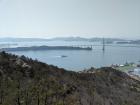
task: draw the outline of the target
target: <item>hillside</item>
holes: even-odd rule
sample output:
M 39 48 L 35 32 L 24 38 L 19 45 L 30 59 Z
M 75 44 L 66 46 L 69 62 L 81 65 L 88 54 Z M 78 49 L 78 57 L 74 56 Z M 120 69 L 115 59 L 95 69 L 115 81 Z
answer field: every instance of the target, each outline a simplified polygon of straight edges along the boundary
M 115 70 L 111 68 L 102 68 L 98 69 L 93 73 L 80 73 L 69 71 L 50 65 L 22 56 L 21 57 L 3 52 L 1 52 L 0 55 L 0 105 L 140 105 L 140 81 L 133 79 L 126 74 L 122 72 Z

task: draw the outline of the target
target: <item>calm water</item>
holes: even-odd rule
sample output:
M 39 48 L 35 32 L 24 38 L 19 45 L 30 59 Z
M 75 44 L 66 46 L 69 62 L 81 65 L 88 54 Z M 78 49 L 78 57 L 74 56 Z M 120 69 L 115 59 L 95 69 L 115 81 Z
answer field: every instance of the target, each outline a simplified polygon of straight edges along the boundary
M 24 55 L 30 57 L 34 59 L 37 59 L 46 63 L 56 65 L 56 66 L 70 70 L 74 70 L 76 71 L 86 69 L 92 67 L 96 67 L 109 66 L 112 64 L 123 64 L 126 62 L 133 62 L 138 63 L 139 60 L 140 62 L 140 47 L 128 47 L 129 45 L 127 47 L 123 47 L 119 45 L 116 45 L 106 46 L 104 53 L 102 50 L 102 46 L 98 43 L 84 42 L 75 42 L 55 41 L 51 41 L 49 42 L 29 42 L 27 43 L 23 42 L 19 43 L 19 41 L 17 46 L 23 46 L 42 45 L 77 45 L 92 44 L 97 45 L 99 46 L 95 46 L 92 51 L 82 51 L 66 50 L 68 51 L 62 50 L 58 50 L 40 51 L 24 51 L 12 52 L 12 53 L 20 55 Z M 62 58 L 61 58 L 61 55 L 65 55 L 68 57 Z

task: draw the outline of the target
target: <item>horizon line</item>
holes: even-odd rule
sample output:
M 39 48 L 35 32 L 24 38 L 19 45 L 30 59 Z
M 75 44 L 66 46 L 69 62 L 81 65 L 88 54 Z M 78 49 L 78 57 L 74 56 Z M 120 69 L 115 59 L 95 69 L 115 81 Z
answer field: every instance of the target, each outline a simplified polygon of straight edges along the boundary
M 14 36 L 10 37 L 12 36 L 8 37 L 7 36 L 5 37 L 0 37 L 0 39 L 1 39 L 5 38 L 3 39 L 10 38 L 19 38 L 23 39 L 21 38 L 25 39 L 23 38 L 28 39 L 49 39 L 62 38 L 83 38 L 87 39 L 98 38 L 103 38 L 108 39 L 106 38 L 113 39 L 118 39 L 131 40 L 140 40 L 140 38 L 132 38 L 126 37 L 128 38 L 122 37 L 124 38 L 116 37 L 95 37 L 97 36 L 93 37 L 85 37 L 81 36 L 83 37 L 77 36 L 64 36 L 50 37 L 45 38 L 47 37 L 16 37 Z

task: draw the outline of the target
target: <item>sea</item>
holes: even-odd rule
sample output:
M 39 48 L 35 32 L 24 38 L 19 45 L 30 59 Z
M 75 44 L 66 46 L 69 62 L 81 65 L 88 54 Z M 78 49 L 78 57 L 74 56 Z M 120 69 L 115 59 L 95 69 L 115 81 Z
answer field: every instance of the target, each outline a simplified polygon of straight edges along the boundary
M 140 45 L 119 44 L 106 44 L 105 46 L 105 50 L 101 50 L 103 49 L 103 47 L 102 43 L 98 42 L 77 41 L 76 41 L 35 41 L 31 42 L 0 42 L 0 48 L 13 47 L 21 47 L 40 46 L 44 45 L 49 46 L 74 46 L 89 45 L 93 45 L 93 49 L 91 50 L 53 50 L 35 51 L 18 51 L 8 52 L 11 53 L 16 54 L 20 56 L 23 55 L 24 55 L 30 58 L 40 60 L 38 61 L 44 62 L 48 64 L 58 66 L 59 68 L 63 68 L 69 70 L 75 71 L 79 71 L 91 68 L 91 67 L 98 68 L 103 67 L 110 66 L 113 64 L 125 64 L 126 62 L 129 63 L 140 63 Z

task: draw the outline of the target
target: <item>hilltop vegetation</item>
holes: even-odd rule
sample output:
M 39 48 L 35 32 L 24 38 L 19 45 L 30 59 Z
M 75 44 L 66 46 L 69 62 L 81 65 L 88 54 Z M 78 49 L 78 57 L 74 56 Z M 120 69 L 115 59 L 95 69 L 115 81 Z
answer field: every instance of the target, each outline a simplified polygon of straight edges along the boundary
M 140 82 L 130 77 L 124 73 L 111 68 L 101 68 L 97 70 L 93 73 L 79 73 L 65 70 L 61 68 L 43 63 L 36 60 L 33 60 L 24 56 L 19 57 L 15 55 L 9 54 L 1 51 L 0 56 L 0 105 L 140 105 Z

